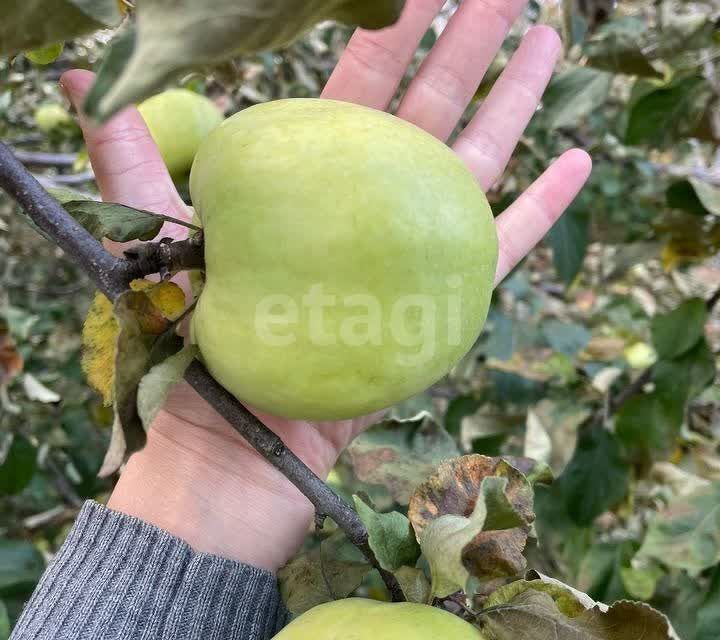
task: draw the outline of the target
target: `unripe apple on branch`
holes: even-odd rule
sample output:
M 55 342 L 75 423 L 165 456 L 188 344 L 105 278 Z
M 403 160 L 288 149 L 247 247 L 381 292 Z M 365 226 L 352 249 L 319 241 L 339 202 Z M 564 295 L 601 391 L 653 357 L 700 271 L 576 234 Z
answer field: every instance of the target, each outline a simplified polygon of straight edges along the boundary
M 447 373 L 473 345 L 482 328 L 491 298 L 498 248 L 495 227 L 488 201 L 469 170 L 447 146 L 422 130 L 391 115 L 360 106 L 326 100 L 296 99 L 278 101 L 244 110 L 215 129 L 201 145 L 193 166 L 190 185 L 193 203 L 202 222 L 205 241 L 206 282 L 193 317 L 193 336 L 211 373 L 240 400 L 272 414 L 298 419 L 329 420 L 350 418 L 380 410 L 420 392 Z

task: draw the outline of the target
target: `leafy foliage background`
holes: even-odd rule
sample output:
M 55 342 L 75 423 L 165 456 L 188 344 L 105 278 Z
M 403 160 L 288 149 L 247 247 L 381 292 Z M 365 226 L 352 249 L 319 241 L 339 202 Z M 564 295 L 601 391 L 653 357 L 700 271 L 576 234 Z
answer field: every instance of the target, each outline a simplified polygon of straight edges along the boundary
M 607 22 L 601 16 L 611 2 L 533 2 L 477 94 L 468 118 L 502 68 L 523 30 L 533 22 L 549 22 L 566 33 L 567 54 L 503 181 L 489 195 L 498 214 L 564 149 L 579 144 L 592 152 L 596 165 L 590 184 L 543 244 L 497 289 L 487 328 L 470 354 L 445 380 L 392 412 L 400 420 L 427 410 L 432 419 L 383 425 L 358 439 L 328 481 L 346 498 L 363 491 L 380 510 L 404 509 L 409 495 L 441 459 L 462 452 L 529 456 L 549 463 L 559 480 L 549 489 L 536 489 L 538 543 L 530 552 L 529 566 L 573 585 L 606 604 L 623 598 L 644 599 L 669 615 L 682 639 L 710 640 L 720 624 L 720 390 L 714 380 L 720 341 L 720 304 L 705 310 L 720 284 L 720 156 L 717 152 L 720 43 L 715 3 L 666 0 L 653 3 L 622 0 Z M 0 199 L 0 554 L 0 639 L 5 637 L 48 560 L 60 546 L 84 498 L 105 499 L 115 479 L 98 479 L 112 416 L 83 381 L 79 360 L 81 322 L 93 294 L 83 274 L 16 216 L 7 200 Z M 0 136 L 22 151 L 60 153 L 50 162 L 31 161 L 47 184 L 72 184 L 91 194 L 96 192 L 77 129 L 70 123 L 47 134 L 39 130 L 33 114 L 41 102 L 62 103 L 56 83 L 61 71 L 75 67 L 97 68 L 113 32 L 105 31 L 67 43 L 57 61 L 38 67 L 24 55 L 0 59 Z M 281 98 L 317 96 L 351 32 L 327 22 L 286 50 L 241 58 L 183 77 L 178 84 L 208 95 L 228 114 L 255 103 Z M 643 390 L 617 408 L 613 401 L 658 358 Z M 455 6 L 451 1 L 424 38 L 416 66 L 438 36 Z M 380 463 L 388 446 L 411 456 L 412 464 L 396 467 Z M 332 529 L 308 536 L 308 551 L 333 544 Z M 384 598 L 381 586 L 366 578 L 360 592 Z

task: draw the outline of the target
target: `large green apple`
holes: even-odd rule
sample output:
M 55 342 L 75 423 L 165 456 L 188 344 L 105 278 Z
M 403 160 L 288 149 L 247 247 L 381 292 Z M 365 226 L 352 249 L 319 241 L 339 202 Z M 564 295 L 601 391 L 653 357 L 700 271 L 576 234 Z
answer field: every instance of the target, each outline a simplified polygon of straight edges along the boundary
M 187 177 L 195 155 L 202 140 L 223 120 L 223 116 L 213 102 L 204 96 L 185 89 L 170 89 L 145 100 L 138 107 L 169 171 L 174 180 L 181 180 Z
M 275 640 L 405 640 L 484 640 L 481 631 L 449 612 L 425 605 L 409 603 L 393 604 L 358 598 L 350 598 L 317 606 L 296 619 L 275 636 Z
M 205 230 L 206 283 L 193 318 L 193 336 L 211 373 L 236 397 L 263 411 L 290 418 L 326 420 L 354 417 L 384 408 L 418 393 L 447 373 L 475 342 L 487 315 L 497 258 L 497 238 L 490 206 L 471 173 L 447 146 L 415 126 L 386 113 L 342 102 L 297 98 L 254 106 L 228 119 L 206 138 L 195 157 L 189 189 Z

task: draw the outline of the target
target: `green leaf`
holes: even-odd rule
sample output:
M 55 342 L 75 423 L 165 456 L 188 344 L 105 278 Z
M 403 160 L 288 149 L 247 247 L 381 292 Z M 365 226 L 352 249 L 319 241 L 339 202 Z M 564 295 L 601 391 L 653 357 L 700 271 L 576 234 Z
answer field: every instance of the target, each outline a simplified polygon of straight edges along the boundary
M 651 565 L 648 567 L 639 568 L 629 567 L 622 567 L 620 571 L 623 585 L 625 589 L 632 598 L 645 601 L 651 600 L 655 593 L 659 579 L 666 573 L 658 565 Z
M 682 78 L 670 85 L 655 89 L 642 97 L 632 105 L 625 137 L 626 145 L 646 145 L 659 148 L 675 143 L 678 139 L 688 136 L 699 126 L 705 114 L 712 95 L 712 90 L 704 78 L 696 76 Z
M 701 339 L 695 346 L 681 356 L 671 360 L 662 360 L 656 363 L 652 370 L 654 382 L 658 393 L 685 399 L 685 401 L 695 398 L 705 389 L 711 385 L 716 376 L 716 366 L 715 357 L 705 339 Z
M 651 326 L 654 346 L 660 358 L 671 359 L 680 356 L 688 351 L 697 344 L 704 334 L 704 328 L 707 321 L 707 311 L 704 301 L 698 298 L 694 298 L 684 302 L 675 309 L 667 313 L 658 315 L 653 318 Z
M 632 540 L 624 540 L 617 542 L 594 542 L 581 559 L 576 581 L 577 587 L 586 592 L 595 600 L 610 602 L 626 598 L 630 595 L 626 590 L 621 571 L 631 566 L 631 561 L 638 548 L 638 544 Z
M 543 323 L 542 330 L 545 337 L 553 350 L 572 358 L 588 344 L 592 336 L 591 332 L 582 325 L 569 322 L 565 322 L 553 319 Z
M 4 445 L 0 441 L 0 495 L 14 495 L 20 493 L 30 482 L 37 468 L 37 450 L 28 439 L 19 434 L 9 436 L 8 449 L 3 456 Z
M 514 326 L 513 320 L 505 314 L 493 309 L 490 314 L 488 320 L 492 329 L 485 345 L 485 352 L 487 357 L 502 360 L 509 360 L 515 351 Z
M 57 200 L 64 205 L 67 203 L 72 201 L 83 200 L 91 201 L 93 198 L 81 192 L 66 186 L 61 186 L 57 187 L 48 187 L 46 190 Z
M 137 409 L 145 430 L 149 429 L 156 416 L 164 404 L 171 390 L 182 378 L 188 366 L 199 353 L 196 345 L 188 345 L 178 352 L 152 367 L 148 373 L 144 375 L 139 384 L 137 398 Z
M 645 539 L 637 555 L 638 559 L 651 559 L 673 569 L 684 569 L 692 575 L 696 575 L 720 562 L 720 482 L 716 482 L 711 485 L 698 490 L 687 496 L 680 496 L 674 499 L 651 520 Z
M 349 596 L 361 583 L 372 568 L 355 546 L 350 543 L 343 532 L 337 531 L 318 547 L 298 555 L 278 572 L 281 595 L 288 610 L 296 616 L 320 604 Z
M 42 555 L 34 545 L 29 542 L 21 540 L 0 539 L 0 596 L 8 596 L 18 594 L 23 594 L 34 588 L 45 568 L 45 563 Z
M 415 488 L 425 480 L 436 468 L 441 461 L 457 456 L 459 452 L 454 439 L 426 413 L 408 420 L 390 420 L 379 424 L 357 437 L 349 446 L 347 450 L 356 476 L 363 482 L 384 485 L 399 504 L 407 504 Z
M 113 85 L 123 72 L 134 51 L 137 39 L 137 26 L 135 22 L 127 22 L 122 28 L 118 30 L 106 49 L 105 54 L 96 76 L 95 81 L 86 94 L 84 108 L 86 113 L 95 113 L 98 108 L 99 102 L 106 93 L 111 90 Z
M 596 517 L 622 501 L 628 491 L 629 477 L 629 465 L 622 455 L 620 446 L 614 435 L 604 428 L 588 428 L 581 432 L 572 458 L 557 481 L 565 500 L 567 512 L 576 524 L 583 526 L 590 525 Z
M 499 370 L 491 370 L 489 373 L 493 385 L 492 394 L 493 400 L 502 406 L 509 405 L 528 405 L 538 401 L 544 397 L 545 393 L 545 385 L 541 382 L 510 372 Z
M 77 200 L 64 203 L 63 207 L 72 216 L 90 233 L 97 239 L 105 238 L 118 242 L 128 242 L 134 240 L 148 241 L 156 237 L 167 218 L 163 216 L 149 212 L 135 209 L 123 205 L 87 200 Z
M 560 612 L 570 617 L 575 617 L 585 611 L 585 607 L 569 588 L 557 583 L 537 581 L 517 580 L 499 588 L 490 595 L 485 603 L 485 611 L 512 603 L 519 596 L 531 592 L 537 592 L 546 594 L 551 597 Z
M 392 24 L 399 16 L 404 4 L 402 0 L 277 0 L 271 4 L 261 0 L 210 0 L 200 3 L 193 0 L 147 0 L 137 5 L 137 38 L 130 57 L 122 71 L 108 87 L 93 89 L 91 101 L 86 104 L 86 112 L 100 120 L 105 120 L 128 104 L 140 101 L 150 95 L 174 76 L 192 67 L 286 46 L 319 21 L 334 19 L 354 25 L 377 29 Z
M 697 626 L 694 638 L 693 640 L 717 640 L 718 632 L 720 628 L 720 565 L 715 568 L 705 601 L 697 612 Z
M 11 630 L 10 623 L 9 615 L 6 607 L 2 600 L 0 600 L 0 640 L 8 640 L 10 635 Z
M 417 568 L 404 566 L 397 570 L 394 574 L 400 586 L 407 601 L 422 604 L 429 604 L 431 596 L 431 586 L 425 575 L 424 570 Z
M 602 106 L 606 99 L 611 85 L 612 75 L 608 73 L 585 67 L 575 67 L 556 76 L 551 83 L 543 98 L 543 120 L 549 129 L 553 129 L 561 127 L 576 127 L 580 121 Z
M 37 65 L 46 65 L 52 63 L 59 57 L 62 52 L 64 47 L 64 42 L 52 44 L 34 50 L 25 52 L 26 57 L 32 62 Z
M 589 226 L 590 218 L 586 210 L 577 204 L 571 208 L 554 224 L 547 237 L 547 242 L 553 250 L 553 263 L 561 279 L 567 284 L 571 284 L 582 268 L 589 241 Z
M 663 74 L 654 68 L 643 51 L 642 44 L 642 38 L 647 33 L 648 25 L 644 20 L 632 17 L 624 17 L 612 21 L 602 26 L 598 33 L 597 37 L 588 43 L 585 48 L 588 66 L 613 72 L 643 77 L 662 78 Z
M 616 433 L 619 440 L 632 451 L 637 452 L 644 456 L 649 456 L 653 453 L 663 454 L 671 451 L 680 432 L 683 419 L 685 399 L 683 394 L 669 394 L 656 392 L 640 395 L 630 399 L 621 407 L 616 419 Z
M 117 0 L 10 0 L 3 5 L 3 18 L 0 22 L 0 56 L 12 55 L 21 51 L 29 51 L 64 41 L 95 30 L 116 25 L 121 19 Z
M 453 399 L 448 406 L 445 417 L 445 427 L 448 433 L 456 436 L 461 433 L 462 421 L 464 417 L 474 414 L 482 405 L 482 400 L 470 395 L 466 396 L 459 396 Z
M 515 583 L 503 587 L 491 596 L 492 605 L 480 613 L 478 621 L 482 633 L 490 640 L 640 640 L 668 640 L 677 638 L 665 616 L 643 603 L 621 601 L 608 608 L 599 606 L 579 611 L 582 607 L 571 591 L 555 586 L 533 581 L 519 584 Z
M 720 189 L 701 180 L 692 177 L 674 183 L 669 187 L 666 194 L 668 205 L 673 208 L 682 210 L 695 215 L 709 215 L 720 216 Z
M 408 518 L 404 515 L 396 511 L 385 513 L 378 513 L 355 494 L 353 499 L 357 513 L 367 528 L 369 539 L 369 544 L 382 568 L 388 571 L 395 571 L 404 565 L 414 566 L 420 554 L 420 550 Z

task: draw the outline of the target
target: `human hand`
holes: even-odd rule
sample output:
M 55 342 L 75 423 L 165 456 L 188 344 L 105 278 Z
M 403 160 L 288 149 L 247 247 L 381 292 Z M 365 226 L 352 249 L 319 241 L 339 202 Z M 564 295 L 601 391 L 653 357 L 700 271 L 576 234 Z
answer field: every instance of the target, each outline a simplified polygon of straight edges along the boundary
M 108 506 L 144 519 L 188 541 L 196 550 L 210 552 L 273 570 L 283 565 L 299 546 L 312 518 L 312 506 L 283 476 L 250 448 L 194 391 L 184 384 L 178 385 L 149 434 L 147 448 L 131 457 Z M 401 101 L 397 114 L 445 141 L 455 127 L 515 19 L 523 9 L 527 0 L 465 0 L 428 56 Z M 499 179 L 550 78 L 562 45 L 556 33 L 545 26 L 530 30 L 500 79 L 453 147 L 486 191 Z M 129 108 L 97 130 L 80 117 L 86 142 L 103 199 L 186 219 L 190 213 L 178 195 L 138 111 Z M 398 24 L 379 32 L 356 31 L 324 91 L 322 96 L 386 110 L 420 41 L 444 0 L 409 0 Z M 496 279 L 498 283 L 538 242 L 576 196 L 589 175 L 591 163 L 585 152 L 575 149 L 560 157 L 515 203 L 496 219 L 500 250 Z M 343 449 L 357 433 L 377 420 L 378 415 L 333 423 L 293 421 L 258 413 L 261 420 L 277 433 L 292 450 L 321 477 L 325 477 Z M 94 77 L 87 71 L 71 71 L 62 76 L 61 83 L 74 106 L 79 107 Z M 162 235 L 183 238 L 186 229 L 168 224 Z

